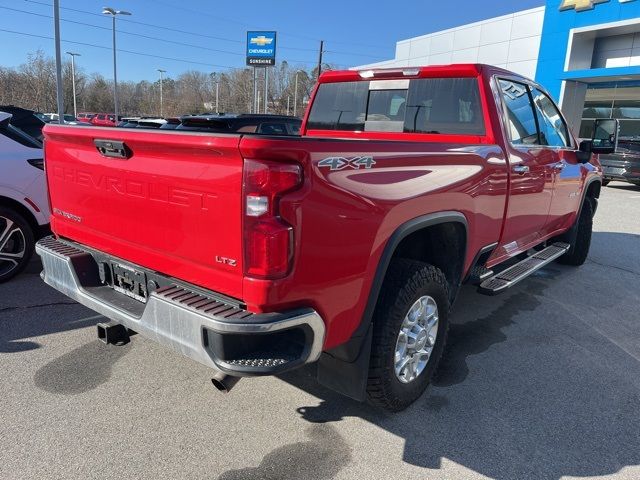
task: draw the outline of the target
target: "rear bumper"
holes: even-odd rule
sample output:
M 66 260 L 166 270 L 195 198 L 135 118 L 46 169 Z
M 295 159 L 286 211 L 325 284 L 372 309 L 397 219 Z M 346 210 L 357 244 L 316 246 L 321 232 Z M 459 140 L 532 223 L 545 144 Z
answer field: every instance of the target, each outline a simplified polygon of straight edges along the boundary
M 226 374 L 236 376 L 272 375 L 316 361 L 321 354 L 326 327 L 318 313 L 310 308 L 281 313 L 254 314 L 243 309 L 243 305 L 234 300 L 167 277 L 162 277 L 167 281 L 148 295 L 147 302 L 143 303 L 117 292 L 100 280 L 99 262 L 107 256 L 72 242 L 47 237 L 36 243 L 36 252 L 41 256 L 44 269 L 41 275 L 46 283 L 78 302 L 114 321 L 156 342 L 167 346 L 192 359 Z
M 602 162 L 603 172 L 603 178 L 607 180 L 612 180 L 625 181 L 635 183 L 640 182 L 640 163 L 636 162 L 618 162 L 614 164 L 607 164 L 606 162 Z

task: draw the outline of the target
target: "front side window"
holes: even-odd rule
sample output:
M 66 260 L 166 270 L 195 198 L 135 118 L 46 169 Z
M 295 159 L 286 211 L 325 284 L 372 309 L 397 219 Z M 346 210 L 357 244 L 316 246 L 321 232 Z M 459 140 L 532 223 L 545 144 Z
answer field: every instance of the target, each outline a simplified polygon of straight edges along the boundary
M 527 86 L 521 83 L 501 79 L 499 82 L 500 88 L 505 104 L 507 112 L 507 123 L 510 133 L 512 144 L 533 145 L 538 143 L 538 134 L 534 110 Z
M 378 80 L 321 84 L 313 104 L 307 125 L 309 129 L 328 130 L 421 133 L 440 134 L 485 135 L 485 128 L 477 78 L 429 78 L 406 80 Z
M 538 121 L 540 132 L 540 145 L 563 147 L 570 146 L 568 130 L 560 112 L 550 98 L 545 94 L 536 88 L 532 88 L 532 95 Z

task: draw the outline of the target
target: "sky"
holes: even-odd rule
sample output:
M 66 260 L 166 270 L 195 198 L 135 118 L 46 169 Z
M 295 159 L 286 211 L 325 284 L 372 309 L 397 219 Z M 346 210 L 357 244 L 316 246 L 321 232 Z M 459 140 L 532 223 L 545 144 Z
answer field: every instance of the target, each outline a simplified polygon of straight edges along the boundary
M 396 41 L 543 5 L 545 0 L 415 0 L 374 1 L 356 0 L 323 0 L 319 2 L 300 0 L 96 0 L 60 0 L 62 50 L 79 53 L 75 64 L 87 74 L 97 73 L 112 78 L 111 18 L 101 14 L 102 6 L 132 12 L 131 17 L 117 17 L 118 80 L 155 80 L 158 75 L 157 69 L 164 69 L 170 78 L 188 70 L 221 71 L 245 66 L 246 30 L 277 30 L 277 59 L 300 67 L 316 65 L 320 39 L 326 41 L 324 61 L 345 68 L 393 58 Z M 25 62 L 28 55 L 40 49 L 50 56 L 54 56 L 52 0 L 0 0 L 0 67 L 16 67 Z

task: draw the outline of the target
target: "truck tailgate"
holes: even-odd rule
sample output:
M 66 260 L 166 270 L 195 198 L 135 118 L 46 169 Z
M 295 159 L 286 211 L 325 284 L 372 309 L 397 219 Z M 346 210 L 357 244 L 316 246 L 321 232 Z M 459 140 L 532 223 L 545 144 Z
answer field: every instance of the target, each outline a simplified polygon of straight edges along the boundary
M 174 277 L 238 298 L 242 298 L 242 159 L 238 147 L 240 136 L 203 134 L 190 132 L 139 131 L 110 128 L 94 128 L 47 125 L 44 131 L 46 140 L 45 147 L 46 169 L 52 208 L 52 229 L 55 234 L 166 275 Z M 106 145 L 107 149 L 125 146 L 125 159 L 97 147 Z

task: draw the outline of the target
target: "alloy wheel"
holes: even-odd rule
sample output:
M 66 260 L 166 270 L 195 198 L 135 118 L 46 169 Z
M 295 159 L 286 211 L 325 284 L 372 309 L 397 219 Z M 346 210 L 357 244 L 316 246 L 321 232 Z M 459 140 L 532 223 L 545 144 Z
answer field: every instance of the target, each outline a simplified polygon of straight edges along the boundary
M 435 300 L 430 296 L 422 296 L 412 305 L 404 319 L 397 339 L 394 359 L 396 376 L 401 383 L 409 383 L 415 380 L 424 370 L 433 351 L 438 333 L 438 309 Z
M 0 276 L 6 275 L 10 273 L 18 267 L 26 254 L 26 241 L 24 233 L 20 227 L 12 220 L 4 216 L 0 216 Z

